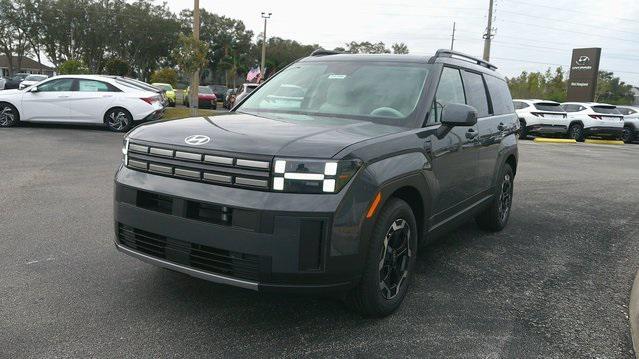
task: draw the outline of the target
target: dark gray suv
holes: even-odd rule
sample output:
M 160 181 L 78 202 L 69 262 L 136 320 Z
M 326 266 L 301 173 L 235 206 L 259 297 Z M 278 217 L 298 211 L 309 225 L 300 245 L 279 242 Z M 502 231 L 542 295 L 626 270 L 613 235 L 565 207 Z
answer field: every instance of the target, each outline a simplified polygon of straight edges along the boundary
M 419 244 L 473 217 L 481 228 L 497 232 L 506 226 L 511 210 L 514 177 L 517 169 L 517 118 L 507 84 L 490 63 L 459 53 L 441 49 L 432 57 L 400 55 L 350 55 L 319 51 L 288 66 L 234 107 L 230 114 L 212 117 L 199 117 L 145 124 L 131 131 L 125 139 L 124 160 L 115 177 L 115 218 L 116 246 L 120 251 L 150 263 L 218 283 L 263 291 L 343 293 L 349 302 L 367 316 L 387 316 L 401 305 L 412 277 Z

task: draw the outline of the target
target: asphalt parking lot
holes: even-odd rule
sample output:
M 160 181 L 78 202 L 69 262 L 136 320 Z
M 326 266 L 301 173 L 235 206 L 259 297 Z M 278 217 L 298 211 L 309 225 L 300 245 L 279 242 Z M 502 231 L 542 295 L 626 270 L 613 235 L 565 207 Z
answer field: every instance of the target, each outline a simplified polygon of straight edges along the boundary
M 34 125 L 0 130 L 0 254 L 0 357 L 211 357 L 234 356 L 298 357 L 302 356 L 365 357 L 578 357 L 629 358 L 633 356 L 628 320 L 628 298 L 639 260 L 639 145 L 537 144 L 530 141 L 521 142 L 513 212 L 509 226 L 500 234 L 486 234 L 472 223 L 421 248 L 417 274 L 407 299 L 398 313 L 382 320 L 363 319 L 332 298 L 268 295 L 217 285 L 154 267 L 117 252 L 113 245 L 112 200 L 113 174 L 120 161 L 122 135 L 95 128 Z

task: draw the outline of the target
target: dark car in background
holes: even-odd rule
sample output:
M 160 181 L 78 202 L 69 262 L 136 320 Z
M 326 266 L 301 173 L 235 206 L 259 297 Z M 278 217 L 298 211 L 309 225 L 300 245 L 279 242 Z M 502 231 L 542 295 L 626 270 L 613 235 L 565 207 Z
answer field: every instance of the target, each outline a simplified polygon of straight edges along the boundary
M 4 89 L 6 90 L 11 89 L 18 89 L 20 85 L 25 79 L 26 78 L 32 74 L 26 73 L 18 73 L 13 76 L 7 79 L 4 85 Z
M 211 88 L 207 86 L 198 86 L 198 108 L 212 109 L 215 110 L 217 109 L 217 97 Z M 183 104 L 188 107 L 190 106 L 190 87 L 187 87 L 184 94 Z
M 226 97 L 226 92 L 227 92 L 229 88 L 227 86 L 223 85 L 209 85 L 209 87 L 213 92 L 215 94 L 218 101 L 224 101 Z

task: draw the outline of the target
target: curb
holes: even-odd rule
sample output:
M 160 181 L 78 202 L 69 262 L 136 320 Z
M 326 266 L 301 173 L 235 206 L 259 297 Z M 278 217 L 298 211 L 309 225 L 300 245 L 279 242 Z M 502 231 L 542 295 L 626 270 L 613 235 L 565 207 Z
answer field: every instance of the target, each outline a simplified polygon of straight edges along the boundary
M 591 139 L 587 139 L 586 138 L 585 143 L 592 144 L 600 144 L 619 145 L 624 145 L 624 142 L 619 140 L 601 140 Z
M 572 139 L 549 138 L 538 137 L 534 138 L 534 142 L 539 143 L 576 143 L 576 140 Z
M 630 298 L 629 311 L 630 329 L 633 346 L 636 358 L 639 359 L 639 270 L 635 277 L 632 288 Z

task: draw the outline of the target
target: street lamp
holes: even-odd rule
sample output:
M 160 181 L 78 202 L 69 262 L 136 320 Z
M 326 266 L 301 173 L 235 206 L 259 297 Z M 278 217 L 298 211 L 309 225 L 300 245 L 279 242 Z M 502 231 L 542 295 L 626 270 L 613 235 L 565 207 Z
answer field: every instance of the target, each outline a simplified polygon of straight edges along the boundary
M 266 46 L 266 38 L 267 20 L 271 17 L 272 13 L 268 13 L 262 12 L 261 15 L 264 20 L 263 42 L 262 47 L 261 67 L 260 72 L 262 80 L 263 79 L 265 78 L 265 68 Z

